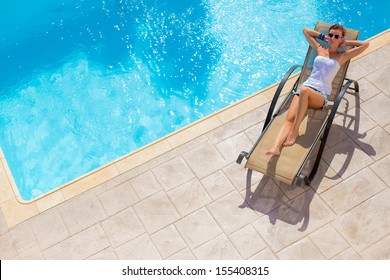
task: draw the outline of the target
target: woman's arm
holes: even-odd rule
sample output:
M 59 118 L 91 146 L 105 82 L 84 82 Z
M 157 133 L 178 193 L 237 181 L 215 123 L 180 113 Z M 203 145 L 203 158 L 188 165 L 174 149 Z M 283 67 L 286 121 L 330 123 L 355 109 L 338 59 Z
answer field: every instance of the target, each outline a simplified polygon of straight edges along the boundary
M 369 44 L 369 42 L 368 41 L 350 40 L 345 40 L 342 45 L 343 46 L 348 46 L 352 47 L 352 48 L 344 52 L 342 58 L 343 61 L 341 62 L 343 63 L 357 56 L 363 52 L 368 48 Z
M 318 31 L 307 28 L 303 28 L 303 32 L 306 39 L 310 45 L 313 49 L 317 50 L 319 46 L 321 46 L 315 39 L 319 37 L 320 33 Z

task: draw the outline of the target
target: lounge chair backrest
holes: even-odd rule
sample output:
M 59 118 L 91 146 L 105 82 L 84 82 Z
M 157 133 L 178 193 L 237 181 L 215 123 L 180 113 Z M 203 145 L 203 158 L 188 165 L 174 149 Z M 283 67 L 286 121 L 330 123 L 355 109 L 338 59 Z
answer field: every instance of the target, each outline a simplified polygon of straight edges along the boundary
M 330 101 L 334 101 L 341 89 L 343 85 L 343 81 L 347 70 L 349 65 L 349 61 L 342 66 L 336 75 L 333 81 L 332 88 L 332 92 L 328 99 Z M 314 58 L 316 57 L 316 52 L 313 48 L 309 47 L 303 66 L 302 70 L 302 74 L 298 82 L 300 87 L 303 82 L 309 77 L 313 67 Z M 348 40 L 356 40 L 360 32 L 355 30 L 345 28 L 345 38 Z M 318 22 L 314 29 L 324 34 L 327 34 L 331 25 L 323 22 Z M 326 47 L 326 42 L 321 41 L 317 41 L 322 44 Z M 347 50 L 345 48 L 343 51 Z

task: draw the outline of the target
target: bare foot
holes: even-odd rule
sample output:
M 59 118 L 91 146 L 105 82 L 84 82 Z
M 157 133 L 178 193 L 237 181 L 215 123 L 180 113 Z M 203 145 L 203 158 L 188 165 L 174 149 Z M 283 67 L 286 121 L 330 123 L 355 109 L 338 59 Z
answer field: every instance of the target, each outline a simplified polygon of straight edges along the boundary
M 294 145 L 296 141 L 296 139 L 298 136 L 298 132 L 295 132 L 291 131 L 287 137 L 284 143 L 282 144 L 287 147 Z
M 272 148 L 268 150 L 265 154 L 268 155 L 279 156 L 280 154 L 280 150 L 278 148 L 274 147 L 272 147 Z

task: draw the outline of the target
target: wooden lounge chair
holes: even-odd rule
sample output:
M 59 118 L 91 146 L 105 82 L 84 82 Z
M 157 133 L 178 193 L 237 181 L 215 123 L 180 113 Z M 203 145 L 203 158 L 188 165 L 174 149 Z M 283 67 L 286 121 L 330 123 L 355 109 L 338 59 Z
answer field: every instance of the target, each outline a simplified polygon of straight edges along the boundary
M 301 85 L 310 75 L 316 52 L 309 46 L 308 51 L 303 66 L 295 65 L 290 68 L 283 78 L 278 87 L 271 103 L 262 132 L 252 149 L 248 152 L 242 151 L 237 160 L 240 165 L 244 157 L 247 159 L 245 167 L 259 172 L 289 185 L 301 185 L 303 180 L 308 186 L 317 172 L 331 126 L 339 105 L 345 93 L 350 86 L 354 83 L 353 89 L 356 94 L 359 90 L 358 83 L 353 80 L 345 78 L 349 63 L 345 63 L 341 68 L 333 81 L 332 90 L 328 104 L 322 109 L 316 110 L 308 109 L 299 130 L 299 136 L 293 146 L 289 147 L 282 147 L 280 156 L 269 156 L 264 153 L 273 145 L 281 126 L 284 121 L 290 104 L 292 100 L 292 96 L 291 92 L 297 90 Z M 284 100 L 276 111 L 274 110 L 277 103 L 279 103 L 279 97 L 287 81 L 294 71 L 300 67 L 302 68 L 300 74 Z M 331 25 L 319 21 L 314 29 L 326 35 Z M 359 32 L 351 29 L 345 29 L 345 35 L 346 39 L 356 40 L 358 36 Z M 312 156 L 316 159 L 309 172 L 303 172 L 305 165 Z

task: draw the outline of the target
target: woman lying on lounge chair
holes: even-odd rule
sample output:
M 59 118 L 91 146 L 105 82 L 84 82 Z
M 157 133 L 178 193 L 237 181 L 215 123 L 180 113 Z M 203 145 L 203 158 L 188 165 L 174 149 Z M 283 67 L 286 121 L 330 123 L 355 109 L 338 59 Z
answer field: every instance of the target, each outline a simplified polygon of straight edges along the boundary
M 332 90 L 332 82 L 338 71 L 342 65 L 352 58 L 362 53 L 369 46 L 369 42 L 353 40 L 345 40 L 344 36 L 345 32 L 342 26 L 335 24 L 330 27 L 327 35 L 322 34 L 312 29 L 304 28 L 303 33 L 311 47 L 318 53 L 314 61 L 313 69 L 309 78 L 305 81 L 300 89 L 293 93 L 295 95 L 290 106 L 287 116 L 273 145 L 265 154 L 277 156 L 280 155 L 280 150 L 281 146 L 290 146 L 294 145 L 298 136 L 299 127 L 304 117 L 305 113 L 308 108 L 313 109 L 320 109 L 325 105 Z M 328 42 L 328 48 L 325 48 L 315 40 L 316 38 Z M 339 47 L 348 46 L 355 47 L 343 52 L 339 52 Z

